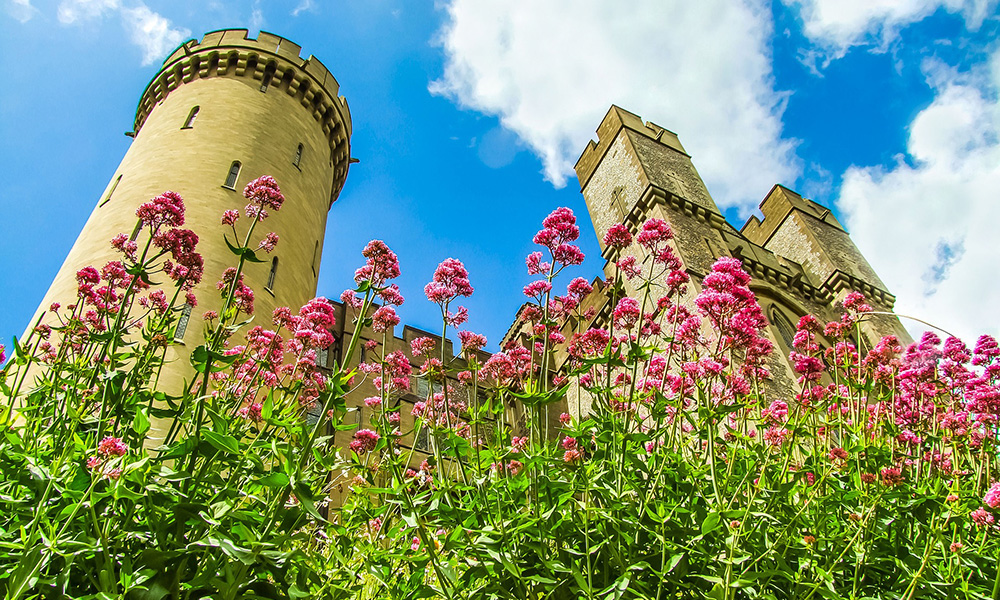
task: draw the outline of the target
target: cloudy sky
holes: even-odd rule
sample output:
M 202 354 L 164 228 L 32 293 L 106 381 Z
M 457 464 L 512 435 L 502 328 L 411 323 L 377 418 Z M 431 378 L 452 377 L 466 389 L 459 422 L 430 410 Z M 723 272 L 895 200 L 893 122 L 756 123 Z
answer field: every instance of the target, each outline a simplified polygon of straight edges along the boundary
M 897 309 L 972 340 L 981 333 L 1000 334 L 1000 248 L 993 233 L 1000 224 L 1000 21 L 996 0 L 629 0 L 439 0 L 432 2 L 393 0 L 0 0 L 0 158 L 4 167 L 0 227 L 1 337 L 20 334 L 123 155 L 140 93 L 170 51 L 185 40 L 222 27 L 270 31 L 297 42 L 335 73 L 351 106 L 354 128 L 351 153 L 359 159 L 330 215 L 318 294 L 336 297 L 350 282 L 365 242 L 381 237 L 401 256 L 404 322 L 437 330 L 437 314 L 420 292 L 439 261 L 451 255 L 468 263 L 476 293 L 469 301 L 470 327 L 497 343 L 521 301 L 520 289 L 529 279 L 522 264 L 541 219 L 556 206 L 569 206 L 580 215 L 587 262 L 572 274 L 593 277 L 602 265 L 572 166 L 612 102 L 678 133 L 719 205 L 738 228 L 775 182 L 833 208 L 897 299 Z

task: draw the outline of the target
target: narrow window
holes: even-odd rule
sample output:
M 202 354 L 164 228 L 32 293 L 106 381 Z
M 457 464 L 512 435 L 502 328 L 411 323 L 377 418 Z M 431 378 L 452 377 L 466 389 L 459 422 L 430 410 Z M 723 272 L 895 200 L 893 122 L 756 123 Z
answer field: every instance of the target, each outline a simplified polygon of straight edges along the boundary
M 293 165 L 297 168 L 299 168 L 303 152 L 303 144 L 298 144 L 296 152 L 293 161 Z
M 363 420 L 363 407 L 359 406 L 357 408 L 357 416 L 356 414 L 357 421 L 356 421 L 358 430 L 362 428 Z
M 142 228 L 142 220 L 136 222 L 136 224 L 132 232 L 130 237 L 130 241 L 135 241 L 137 238 Z
M 191 110 L 188 116 L 182 129 L 191 129 L 201 107 L 196 105 Z
M 429 436 L 428 429 L 425 425 L 421 425 L 414 441 L 414 449 L 423 452 L 430 452 Z
M 183 308 L 176 327 L 174 335 L 174 340 L 178 342 L 182 341 L 187 328 L 192 310 L 192 305 L 186 303 Z
M 788 349 L 793 348 L 793 344 L 795 333 L 795 327 L 787 317 L 776 308 L 772 308 L 771 315 L 771 320 Z
M 119 183 L 121 181 L 122 175 L 118 175 L 104 199 L 100 202 L 99 206 L 103 206 L 109 202 Z
M 238 161 L 233 161 L 228 174 L 227 178 L 223 187 L 231 189 L 235 189 L 236 184 L 241 168 L 241 163 Z
M 269 290 L 273 291 L 278 265 L 278 257 L 273 257 L 266 287 Z
M 262 83 L 260 87 L 260 92 L 265 93 L 270 85 L 273 75 L 271 72 L 265 72 L 262 79 Z
M 315 362 L 318 367 L 323 368 L 327 368 L 329 359 L 329 352 L 327 348 L 317 348 L 315 356 Z
M 314 251 L 311 264 L 313 275 L 316 276 L 317 274 L 317 262 L 319 245 L 319 241 L 317 240 L 314 246 Z

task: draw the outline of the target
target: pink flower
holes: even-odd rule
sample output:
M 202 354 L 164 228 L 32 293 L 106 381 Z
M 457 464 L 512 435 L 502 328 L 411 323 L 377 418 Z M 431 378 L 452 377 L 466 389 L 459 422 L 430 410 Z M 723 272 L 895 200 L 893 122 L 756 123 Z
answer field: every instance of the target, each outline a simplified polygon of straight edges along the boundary
M 582 454 L 578 450 L 574 449 L 570 449 L 565 451 L 563 458 L 563 461 L 568 464 L 572 464 L 578 462 L 582 459 Z
M 781 400 L 774 400 L 769 407 L 764 410 L 761 415 L 766 421 L 777 424 L 787 421 L 788 408 L 788 404 Z
M 404 298 L 399 291 L 397 284 L 390 284 L 376 293 L 383 301 L 387 305 L 401 306 L 404 302 Z
M 124 254 L 130 259 L 135 260 L 138 246 L 136 242 L 123 233 L 120 233 L 111 240 L 112 247 L 118 251 Z
M 530 298 L 537 298 L 552 290 L 552 284 L 545 280 L 538 280 L 524 287 L 523 291 L 524 295 Z
M 643 225 L 642 230 L 635 239 L 642 246 L 651 252 L 658 250 L 664 242 L 673 238 L 673 233 L 669 225 L 664 220 L 653 218 L 655 219 L 648 219 Z
M 468 310 L 464 307 L 460 307 L 457 311 L 453 312 L 449 311 L 446 316 L 446 320 L 450 325 L 457 326 L 461 325 L 467 321 L 468 317 Z
M 432 338 L 426 337 L 418 337 L 411 341 L 411 354 L 415 357 L 421 356 L 427 354 L 427 355 L 434 350 L 436 343 Z
M 590 294 L 593 290 L 593 286 L 588 281 L 582 277 L 577 277 L 570 282 L 567 287 L 567 295 L 572 297 L 579 301 Z
M 904 480 L 900 469 L 896 467 L 886 467 L 881 470 L 881 477 L 883 485 L 888 486 L 893 486 L 902 483 Z
M 641 315 L 640 308 L 637 300 L 630 297 L 624 297 L 619 302 L 612 314 L 612 319 L 615 326 L 627 330 L 632 328 L 638 321 Z
M 382 405 L 382 399 L 377 396 L 369 397 L 364 400 L 365 405 L 370 408 L 374 408 Z
M 979 527 L 986 527 L 994 523 L 994 516 L 982 508 L 979 508 L 969 514 L 975 525 Z
M 616 224 L 609 228 L 603 239 L 605 246 L 609 246 L 620 249 L 628 247 L 632 242 L 632 236 L 627 227 L 623 224 Z
M 171 191 L 167 191 L 160 195 L 139 206 L 136 212 L 137 217 L 142 221 L 143 225 L 154 230 L 158 229 L 162 224 L 171 227 L 178 227 L 184 224 L 184 204 L 181 196 Z
M 372 240 L 365 247 L 362 254 L 366 259 L 366 265 L 358 270 L 355 274 L 356 283 L 367 280 L 376 287 L 383 287 L 387 281 L 401 275 L 397 256 L 388 247 L 382 240 Z
M 843 302 L 844 308 L 851 311 L 862 313 L 873 311 L 872 307 L 865 303 L 865 299 L 864 295 L 855 291 L 849 293 L 845 298 Z
M 256 218 L 263 220 L 268 217 L 267 209 L 279 210 L 284 202 L 284 197 L 281 193 L 278 185 L 273 177 L 265 175 L 250 182 L 244 189 L 243 196 L 250 201 L 245 209 L 248 218 Z
M 113 437 L 108 436 L 102 439 L 98 447 L 98 453 L 103 456 L 107 457 L 114 456 L 124 456 L 128 451 L 128 447 L 122 442 L 121 438 Z
M 559 417 L 559 420 L 562 425 L 565 426 L 569 424 L 571 420 L 571 416 L 567 413 L 561 413 Z
M 445 305 L 459 296 L 469 297 L 474 291 L 468 279 L 468 272 L 460 260 L 449 258 L 439 264 L 433 276 L 432 281 L 425 286 L 425 293 L 428 299 L 438 304 Z
M 352 290 L 343 290 L 340 299 L 344 304 L 357 310 L 362 308 L 363 302 L 361 298 Z
M 963 547 L 962 541 L 961 543 L 957 541 L 950 544 L 949 549 L 952 553 L 956 553 L 960 551 Z
M 259 244 L 258 249 L 264 249 L 268 253 L 272 252 L 276 246 L 279 240 L 279 236 L 273 232 L 269 232 L 265 237 Z
M 515 476 L 523 469 L 523 464 L 519 461 L 515 460 L 512 460 L 508 463 L 507 468 L 511 476 Z
M 372 329 L 374 332 L 381 333 L 388 331 L 400 323 L 400 319 L 392 306 L 382 306 L 372 315 Z
M 849 456 L 846 450 L 840 447 L 834 447 L 829 453 L 829 459 L 832 461 L 844 461 L 848 460 Z
M 641 275 L 641 267 L 638 265 L 636 257 L 630 255 L 619 260 L 616 264 L 620 272 L 628 279 L 633 279 Z
M 231 226 L 235 224 L 241 214 L 236 210 L 225 210 L 221 220 L 222 224 Z
M 354 435 L 354 439 L 349 446 L 351 450 L 360 455 L 374 450 L 380 438 L 379 434 L 369 429 L 361 429 Z
M 474 333 L 470 331 L 460 331 L 458 335 L 462 346 L 463 351 L 477 351 L 482 349 L 487 344 L 487 340 L 485 336 L 481 334 Z
M 526 264 L 529 275 L 545 274 L 551 269 L 551 264 L 547 262 L 542 262 L 542 253 L 537 251 L 529 254 L 526 258 Z
M 419 538 L 420 537 L 414 537 L 411 542 L 411 549 L 412 551 L 416 551 L 419 549 L 421 542 Z
M 565 437 L 562 442 L 562 446 L 564 450 L 573 450 L 577 448 L 578 444 L 577 440 L 572 437 Z
M 983 502 L 992 509 L 1000 509 L 1000 482 L 998 482 L 993 484 L 983 497 Z

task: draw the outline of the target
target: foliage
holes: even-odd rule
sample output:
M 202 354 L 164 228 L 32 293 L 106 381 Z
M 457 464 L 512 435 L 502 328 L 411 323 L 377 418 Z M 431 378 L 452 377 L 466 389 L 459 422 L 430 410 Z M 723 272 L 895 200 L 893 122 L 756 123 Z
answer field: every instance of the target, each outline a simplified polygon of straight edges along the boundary
M 139 208 L 146 248 L 116 237 L 124 261 L 101 272 L 82 270 L 78 300 L 15 347 L 2 376 L 4 436 L 0 440 L 0 577 L 8 598 L 46 597 L 139 598 L 333 597 L 338 598 L 998 598 L 997 427 L 1000 416 L 1000 347 L 985 335 L 971 352 L 959 341 L 927 335 L 906 350 L 891 336 L 867 348 L 863 332 L 872 312 L 858 293 L 845 297 L 843 319 L 826 325 L 808 316 L 800 321 L 791 356 L 797 392 L 784 387 L 763 315 L 738 260 L 721 258 L 695 294 L 673 249 L 668 224 L 652 218 L 635 235 L 620 224 L 604 240 L 621 258 L 605 289 L 614 310 L 594 321 L 591 284 L 577 277 L 559 297 L 552 285 L 565 268 L 581 263 L 575 219 L 568 209 L 555 210 L 544 222 L 526 266 L 538 279 L 523 291 L 533 302 L 520 312 L 521 337 L 480 365 L 484 336 L 460 330 L 464 361 L 425 338 L 414 341 L 411 356 L 386 349 L 402 296 L 390 280 L 400 275 L 396 257 L 382 241 L 367 245 L 355 288 L 341 297 L 357 319 L 342 362 L 331 374 L 316 367 L 316 354 L 333 344 L 331 303 L 316 298 L 299 311 L 275 310 L 273 331 L 248 323 L 254 296 L 242 277 L 243 266 L 279 241 L 270 233 L 255 249 L 250 239 L 257 224 L 281 204 L 276 184 L 264 177 L 247 187 L 249 230 L 239 236 L 236 210 L 222 217 L 240 243 L 227 241 L 238 262 L 220 280 L 221 310 L 207 315 L 205 344 L 193 351 L 191 374 L 180 394 L 166 394 L 156 380 L 183 306 L 177 301 L 202 273 L 183 225 L 181 199 L 165 195 Z M 450 258 L 440 265 L 424 293 L 442 309 L 442 339 L 468 314 L 453 303 L 474 292 L 463 264 Z M 370 429 L 357 429 L 348 448 L 334 449 L 329 433 L 344 429 L 345 397 L 361 377 L 370 377 L 380 394 L 364 401 L 374 412 Z M 428 396 L 414 406 L 415 430 L 400 430 L 400 402 L 417 356 L 425 356 L 418 377 L 428 379 Z M 353 476 L 352 491 L 343 506 L 324 506 L 332 472 Z M 348 367 L 363 326 L 383 335 L 356 371 Z M 425 459 L 403 443 L 427 432 L 432 452 Z M 173 297 L 145 290 L 156 276 L 174 279 Z M 526 430 L 513 422 L 523 409 Z

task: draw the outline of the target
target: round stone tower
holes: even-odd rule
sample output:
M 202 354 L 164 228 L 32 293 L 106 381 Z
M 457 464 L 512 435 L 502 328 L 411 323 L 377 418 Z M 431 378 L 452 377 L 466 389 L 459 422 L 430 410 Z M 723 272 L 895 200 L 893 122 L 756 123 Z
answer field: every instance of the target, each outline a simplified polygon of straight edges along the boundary
M 276 306 L 299 307 L 315 295 L 327 213 L 345 183 L 350 161 L 351 118 L 346 100 L 338 95 L 339 83 L 316 58 L 300 59 L 300 45 L 262 31 L 256 40 L 247 38 L 247 30 L 220 30 L 183 44 L 170 56 L 142 94 L 134 121 L 133 143 L 117 169 L 39 307 L 39 314 L 57 300 L 65 305 L 75 299 L 77 270 L 90 264 L 100 268 L 105 262 L 119 258 L 108 243 L 116 234 L 134 231 L 137 205 L 169 189 L 185 198 L 187 227 L 200 237 L 198 249 L 205 259 L 204 281 L 194 290 L 199 305 L 178 323 L 177 344 L 168 351 L 165 359 L 179 365 L 176 374 L 166 364 L 160 381 L 171 392 L 189 372 L 188 353 L 203 341 L 202 313 L 222 305 L 215 284 L 227 267 L 235 266 L 236 258 L 227 247 L 220 219 L 226 209 L 244 209 L 243 187 L 261 174 L 274 176 L 287 200 L 255 229 L 255 238 L 273 230 L 281 238 L 273 254 L 257 253 L 267 261 L 245 265 L 245 281 L 256 291 L 256 321 L 269 326 L 271 313 Z M 238 224 L 248 225 L 245 215 Z

